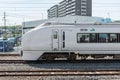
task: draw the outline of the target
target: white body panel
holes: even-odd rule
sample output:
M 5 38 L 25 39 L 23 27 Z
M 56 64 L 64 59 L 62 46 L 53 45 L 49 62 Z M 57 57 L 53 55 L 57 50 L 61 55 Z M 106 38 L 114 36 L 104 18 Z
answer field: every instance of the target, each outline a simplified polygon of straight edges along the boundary
M 38 51 L 41 50 L 39 51 L 47 50 L 51 50 L 51 44 L 52 46 L 51 39 L 51 35 L 52 31 L 48 29 L 43 30 L 45 29 L 40 29 L 36 30 L 32 32 L 29 33 L 23 37 L 22 45 L 23 49 L 23 50 L 30 51 L 28 50 L 32 51 L 36 50 L 34 51 Z
M 23 36 L 22 44 L 23 50 L 23 59 L 26 60 L 35 60 L 39 58 L 44 52 L 61 52 L 74 52 L 82 54 L 120 54 L 120 42 L 118 43 L 77 43 L 77 33 L 120 33 L 120 25 L 106 24 L 108 25 L 79 25 L 75 26 L 67 25 L 55 25 L 48 27 L 50 26 L 43 27 L 45 28 L 38 27 L 30 31 Z M 53 39 L 54 30 L 55 31 L 57 31 L 57 39 Z M 63 42 L 63 32 L 65 32 L 65 39 Z M 86 31 L 81 31 L 81 29 L 86 29 Z M 64 43 L 64 47 L 63 49 L 63 45 Z M 29 57 L 29 58 L 27 57 L 28 55 Z
M 42 55 L 39 53 L 43 53 L 43 51 L 24 51 L 24 53 L 22 57 L 23 60 L 36 60 Z

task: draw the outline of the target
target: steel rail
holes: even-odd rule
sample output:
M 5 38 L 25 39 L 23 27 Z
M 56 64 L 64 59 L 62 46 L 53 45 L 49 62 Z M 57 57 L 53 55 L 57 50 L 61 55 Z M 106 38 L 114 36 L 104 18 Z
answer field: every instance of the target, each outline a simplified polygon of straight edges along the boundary
M 0 71 L 0 76 L 84 76 L 82 75 L 87 76 L 95 76 L 110 75 L 120 75 L 120 70 L 91 70 L 93 71 L 89 70 L 88 71 L 84 70 L 34 70 L 26 71 L 28 70 L 24 71 Z
M 0 54 L 0 56 L 20 56 L 20 54 L 4 54 L 6 53 L 2 54 L 4 53 Z
M 120 63 L 120 60 L 116 60 L 118 59 L 114 60 L 77 60 L 73 61 L 63 60 L 58 60 L 50 61 L 40 60 L 34 61 L 36 60 L 0 60 L 0 63 L 7 63 L 5 64 L 10 63 L 8 64 L 13 63 L 17 64 L 18 62 L 18 64 L 21 63 L 25 64 L 28 63 L 34 64 L 47 63 Z

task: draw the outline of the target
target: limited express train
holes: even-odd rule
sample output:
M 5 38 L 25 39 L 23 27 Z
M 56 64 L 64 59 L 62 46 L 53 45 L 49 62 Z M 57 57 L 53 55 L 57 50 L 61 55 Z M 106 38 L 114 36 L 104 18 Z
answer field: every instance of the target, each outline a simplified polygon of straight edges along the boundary
M 81 59 L 86 59 L 89 57 L 96 59 L 108 57 L 107 56 L 114 58 L 112 59 L 119 59 L 120 57 L 120 24 L 111 24 L 113 23 L 105 24 L 73 24 L 75 25 L 70 24 L 66 25 L 67 24 L 49 24 L 51 23 L 43 25 L 42 25 L 35 28 L 24 34 L 22 40 L 22 49 L 21 53 L 23 60 L 54 60 L 58 58 L 65 58 L 68 60 L 76 60 L 77 56 L 78 57 Z

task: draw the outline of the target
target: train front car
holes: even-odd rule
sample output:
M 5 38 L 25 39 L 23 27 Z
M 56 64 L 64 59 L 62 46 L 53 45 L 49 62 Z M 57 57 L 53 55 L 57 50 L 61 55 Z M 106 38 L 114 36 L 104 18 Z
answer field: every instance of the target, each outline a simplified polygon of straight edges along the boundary
M 65 58 L 68 60 L 76 60 L 76 58 L 83 59 L 87 59 L 91 57 L 91 59 L 102 59 L 106 57 L 109 57 L 113 59 L 120 59 L 120 24 L 91 24 L 69 25 L 65 25 L 59 24 L 61 25 L 51 25 L 40 27 L 38 27 L 30 31 L 23 36 L 22 45 L 22 58 L 25 60 L 42 60 L 40 59 L 49 60 L 54 60 L 60 58 Z
M 22 53 L 21 51 L 22 59 L 25 60 L 38 60 L 43 53 L 43 51 L 49 50 L 48 51 L 51 49 L 51 34 L 49 29 L 43 28 L 41 27 L 43 26 L 40 26 L 36 28 L 31 30 L 31 31 L 28 32 L 23 35 L 22 42 Z
M 22 39 L 22 48 L 21 55 L 23 60 L 55 60 L 57 58 L 65 58 L 75 60 L 76 58 L 76 56 L 74 52 L 72 51 L 70 51 L 70 45 L 71 45 L 73 44 L 66 45 L 69 43 L 73 43 L 71 42 L 64 41 L 67 40 L 69 41 L 69 33 L 70 35 L 71 30 L 66 30 L 66 26 L 67 26 L 67 28 L 71 26 L 71 25 L 42 25 L 44 26 L 40 26 L 35 28 L 24 34 L 23 38 Z M 65 31 L 69 32 L 68 33 L 68 35 L 66 32 Z M 75 40 L 70 38 L 72 40 L 77 41 Z M 72 32 L 71 35 L 73 35 Z M 67 36 L 65 35 L 67 34 Z

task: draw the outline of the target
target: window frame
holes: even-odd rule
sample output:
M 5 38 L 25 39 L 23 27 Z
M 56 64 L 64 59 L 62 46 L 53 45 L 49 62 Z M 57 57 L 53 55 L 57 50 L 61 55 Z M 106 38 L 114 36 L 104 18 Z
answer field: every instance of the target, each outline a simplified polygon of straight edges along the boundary
M 89 34 L 89 33 L 77 33 L 77 43 L 89 43 L 89 42 L 80 42 L 80 41 L 78 41 L 78 36 L 79 34 Z M 89 37 L 89 40 L 90 40 L 90 37 Z M 91 36 L 89 35 L 89 36 Z
M 120 43 L 120 33 L 82 33 L 77 33 L 76 38 L 77 40 L 76 40 L 78 44 L 80 43 Z M 81 34 L 89 34 L 89 42 L 80 42 L 80 41 L 79 39 L 78 41 L 78 36 L 79 34 L 83 35 Z M 108 42 L 100 42 L 99 39 L 100 34 L 107 34 L 108 36 Z M 110 42 L 110 35 L 112 34 L 116 34 L 117 36 L 117 41 L 113 42 Z M 95 42 L 93 41 L 91 42 L 91 35 L 94 34 L 96 35 L 96 41 Z

